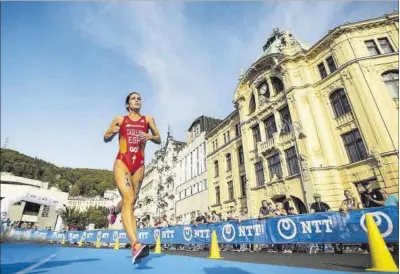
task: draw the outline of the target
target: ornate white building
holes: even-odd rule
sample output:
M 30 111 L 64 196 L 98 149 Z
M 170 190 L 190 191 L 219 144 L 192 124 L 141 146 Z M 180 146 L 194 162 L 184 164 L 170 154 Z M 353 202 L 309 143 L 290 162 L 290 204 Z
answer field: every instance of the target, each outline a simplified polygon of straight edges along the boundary
M 67 207 L 73 208 L 73 207 L 82 212 L 86 211 L 90 207 L 103 207 L 108 208 L 112 205 L 116 205 L 121 199 L 118 189 L 112 190 L 105 190 L 103 197 L 99 196 L 91 197 L 78 196 L 74 197 L 70 196 L 68 198 Z M 109 225 L 108 229 L 122 229 L 123 227 L 121 217 L 121 215 L 119 214 L 116 221 L 113 225 Z
M 79 211 L 86 211 L 90 206 L 97 207 L 106 207 L 108 208 L 109 206 L 117 204 L 120 200 L 121 198 L 117 189 L 113 190 L 109 190 L 105 191 L 103 197 L 99 196 L 91 197 L 76 196 L 76 197 L 69 196 L 67 206 L 69 207 L 73 207 L 77 208 Z
M 154 218 L 166 215 L 169 217 L 175 213 L 175 197 L 174 193 L 175 181 L 175 166 L 177 162 L 177 157 L 179 152 L 185 145 L 185 143 L 175 140 L 172 135 L 168 131 L 166 142 L 162 144 L 160 149 L 156 151 L 154 157 L 145 169 L 145 174 L 137 202 L 135 206 L 135 214 L 139 219 L 148 218 L 153 222 Z
M 145 175 L 142 184 L 138 199 L 135 205 L 135 214 L 139 219 L 148 218 L 153 221 L 151 217 L 155 217 L 157 210 L 157 203 L 156 205 L 157 197 L 157 186 L 161 181 L 161 177 L 157 167 L 157 161 L 154 157 L 151 162 L 145 167 Z
M 190 223 L 191 219 L 196 216 L 196 211 L 199 210 L 202 212 L 208 211 L 207 175 L 206 162 L 206 145 L 205 134 L 221 122 L 219 119 L 203 116 L 201 116 L 195 120 L 189 128 L 187 134 L 187 145 L 179 152 L 175 169 L 176 178 L 175 183 L 175 191 L 176 201 L 175 212 L 176 216 L 182 216 L 185 223 Z

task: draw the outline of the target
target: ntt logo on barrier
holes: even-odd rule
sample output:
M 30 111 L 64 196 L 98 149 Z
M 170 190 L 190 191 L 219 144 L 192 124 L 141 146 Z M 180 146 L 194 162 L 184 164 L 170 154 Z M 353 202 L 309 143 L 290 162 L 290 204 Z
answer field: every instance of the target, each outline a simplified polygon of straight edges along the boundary
M 153 233 L 153 236 L 156 241 L 157 239 L 160 234 L 160 230 L 159 229 L 155 229 Z
M 283 218 L 278 221 L 277 226 L 277 231 L 280 236 L 285 239 L 288 240 L 295 238 L 299 231 L 302 234 L 314 234 L 329 233 L 333 233 L 333 221 L 331 218 L 300 221 L 298 223 L 300 231 L 297 229 L 296 224 L 292 219 L 288 218 Z
M 236 233 L 235 229 L 233 225 L 228 223 L 229 224 L 225 224 L 222 229 L 222 236 L 225 241 L 230 242 L 234 240 L 236 235 Z
M 196 226 L 189 225 L 163 228 L 154 228 L 138 229 L 138 237 L 146 244 L 153 244 L 159 235 L 166 244 L 184 243 L 191 244 L 205 243 L 210 240 L 212 230 L 216 231 L 221 243 L 279 244 L 300 242 L 305 243 L 360 243 L 369 241 L 366 234 L 365 214 L 371 214 L 386 242 L 394 243 L 398 242 L 399 228 L 396 224 L 399 218 L 398 214 L 399 210 L 395 205 L 377 208 L 350 211 L 345 215 L 339 212 L 311 214 L 303 214 L 295 216 L 288 216 L 274 217 L 263 220 L 253 219 L 240 222 L 228 222 L 213 224 L 203 224 Z M 14 238 L 26 238 L 35 240 L 41 237 L 41 233 L 46 236 L 46 240 L 52 241 L 70 238 L 83 238 L 87 242 L 96 242 L 96 238 L 104 242 L 114 242 L 118 236 L 121 243 L 129 243 L 124 230 L 118 230 L 116 234 L 115 230 L 89 231 L 59 232 L 40 230 L 39 234 L 34 230 L 29 231 L 19 228 L 12 228 L 8 235 Z M 2 224 L 7 228 L 10 223 Z
M 114 231 L 113 236 L 113 240 L 116 241 L 119 236 L 119 235 L 118 231 Z
M 283 218 L 278 221 L 277 228 L 279 235 L 285 239 L 289 240 L 294 238 L 297 234 L 297 229 L 295 224 L 294 221 L 288 218 Z
M 380 211 L 376 211 L 376 212 L 367 213 L 371 215 L 372 215 L 373 218 L 381 232 L 382 236 L 384 238 L 390 235 L 393 231 L 393 224 L 390 217 L 386 214 Z M 365 225 L 365 214 L 364 213 L 360 219 L 360 224 L 362 228 L 366 233 L 367 229 Z M 385 229 L 384 233 L 381 229 Z
M 183 236 L 186 241 L 191 241 L 193 237 L 193 235 L 191 227 L 184 227 L 183 232 Z

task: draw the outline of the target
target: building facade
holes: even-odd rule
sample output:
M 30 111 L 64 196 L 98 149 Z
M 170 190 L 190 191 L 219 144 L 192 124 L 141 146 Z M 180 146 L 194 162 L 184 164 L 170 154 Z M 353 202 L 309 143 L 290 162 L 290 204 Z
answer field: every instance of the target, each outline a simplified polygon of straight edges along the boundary
M 67 204 L 68 194 L 55 188 L 48 189 L 49 183 L 31 179 L 15 176 L 9 173 L 2 172 L 0 176 L 1 181 L 0 184 L 0 190 L 1 198 L 13 197 L 29 193 L 32 197 L 52 198 L 50 199 L 57 201 L 59 206 L 63 204 Z M 18 222 L 21 224 L 33 225 L 39 229 L 44 229 L 50 227 L 55 230 L 58 219 L 57 210 L 58 208 L 54 205 L 50 206 L 36 203 L 32 200 L 28 201 L 20 200 L 10 207 L 8 215 L 12 223 L 13 222 Z
M 205 136 L 209 131 L 222 121 L 218 119 L 204 116 L 201 116 L 195 120 L 189 128 L 187 134 L 187 144 L 179 153 L 177 159 L 177 164 L 175 170 L 176 178 L 175 191 L 176 201 L 175 212 L 176 216 L 182 216 L 184 223 L 189 223 L 193 218 L 197 216 L 197 210 L 199 210 L 203 213 L 207 211 L 208 213 L 208 197 L 206 154 L 207 152 Z
M 244 154 L 242 143 L 239 112 L 235 110 L 218 125 L 206 135 L 207 145 L 207 166 L 208 174 L 207 178 L 208 182 L 208 197 L 210 209 L 217 212 L 224 220 L 231 206 L 235 207 L 238 213 L 242 208 L 247 207 L 247 201 L 246 197 L 247 189 L 247 182 L 245 169 Z
M 86 197 L 82 196 L 68 197 L 68 199 L 67 206 L 72 208 L 73 207 L 82 212 L 86 211 L 89 207 L 105 207 L 107 208 L 118 203 L 121 198 L 117 190 L 112 191 L 108 190 L 109 191 L 105 191 L 104 196 Z
M 177 161 L 178 154 L 182 149 L 186 143 L 175 140 L 169 130 L 166 141 L 155 153 L 154 157 L 145 169 L 145 174 L 137 202 L 135 206 L 135 214 L 140 219 L 148 218 L 152 223 L 156 217 L 160 217 L 166 215 L 169 219 L 175 212 L 175 197 L 174 193 L 175 183 L 175 172 L 174 172 Z
M 234 97 L 234 101 L 240 116 L 246 172 L 249 190 L 247 196 L 250 213 L 255 217 L 263 199 L 275 202 L 283 202 L 286 207 L 294 205 L 298 212 L 307 212 L 309 206 L 313 201 L 313 193 L 322 194 L 322 200 L 336 210 L 344 198 L 343 191 L 349 189 L 358 199 L 362 181 L 371 181 L 375 187 L 385 188 L 389 193 L 397 193 L 398 185 L 398 23 L 398 13 L 369 20 L 341 25 L 330 31 L 313 46 L 308 47 L 299 42 L 290 32 L 276 29 L 268 40 L 264 47 L 264 53 L 240 78 Z
M 158 216 L 165 216 L 165 215 L 169 218 L 175 214 L 175 204 L 176 198 L 174 192 L 176 181 L 175 167 L 178 163 L 178 157 L 179 153 L 183 150 L 186 143 L 174 140 L 172 136 L 169 133 L 164 147 L 164 150 L 159 152 L 160 156 L 159 155 L 158 160 L 159 171 L 161 174 L 161 181 L 162 183 L 158 185 L 157 192 L 158 201 L 157 205 L 158 211 Z M 162 152 L 163 157 L 160 157 Z

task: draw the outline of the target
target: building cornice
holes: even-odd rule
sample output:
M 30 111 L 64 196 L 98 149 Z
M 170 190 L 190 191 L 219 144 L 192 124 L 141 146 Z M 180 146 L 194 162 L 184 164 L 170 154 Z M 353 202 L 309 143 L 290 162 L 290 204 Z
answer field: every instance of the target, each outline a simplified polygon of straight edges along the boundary
M 351 23 L 347 23 L 340 25 L 336 27 L 332 30 L 328 31 L 328 33 L 313 45 L 311 48 L 306 51 L 305 55 L 311 54 L 315 51 L 324 46 L 326 43 L 330 43 L 332 39 L 342 34 L 343 32 L 351 30 L 351 31 L 369 28 L 373 28 L 378 26 L 387 24 L 393 21 L 398 21 L 399 15 L 396 13 L 392 13 L 380 17 L 361 21 Z
M 367 158 L 357 162 L 352 163 L 348 163 L 341 165 L 331 165 L 323 167 L 309 167 L 309 170 L 312 171 L 331 170 L 336 170 L 340 171 L 346 169 L 350 169 L 355 168 L 360 166 L 364 166 L 375 161 L 374 157 L 369 157 Z M 380 153 L 380 156 L 383 157 L 393 156 L 399 153 L 397 152 L 399 151 L 387 151 L 389 152 L 384 152 Z
M 289 60 L 294 60 L 298 58 L 302 58 L 306 57 L 315 53 L 322 47 L 341 34 L 346 31 L 359 29 L 372 28 L 380 25 L 384 25 L 393 22 L 397 22 L 399 18 L 399 13 L 391 13 L 380 17 L 366 20 L 349 23 L 342 24 L 338 26 L 331 30 L 306 51 L 298 53 L 292 56 L 287 56 L 279 60 L 278 66 L 283 63 Z M 243 85 L 249 81 L 248 76 L 250 72 L 254 69 L 256 65 L 268 58 L 274 57 L 268 55 L 261 58 L 254 62 L 251 66 L 246 72 L 237 85 L 235 91 L 237 91 L 239 87 Z
M 222 150 L 232 145 L 233 141 L 236 144 L 241 142 L 241 137 L 243 136 L 239 135 L 241 136 L 238 136 L 233 139 L 232 139 L 227 143 L 223 145 L 216 150 L 212 152 L 206 156 L 208 158 L 213 156 Z
M 305 89 L 310 87 L 315 88 L 331 80 L 331 79 L 341 73 L 341 77 L 348 73 L 343 71 L 353 64 L 363 61 L 372 60 L 384 57 L 397 56 L 398 52 L 393 53 L 376 55 L 377 56 L 367 56 L 353 59 L 345 63 L 341 66 L 334 72 L 330 74 L 326 77 L 314 83 L 309 83 L 299 86 L 292 86 L 283 92 L 280 96 L 273 100 L 270 99 L 270 103 L 266 103 L 266 106 L 253 113 L 250 117 L 240 124 L 248 124 L 253 122 L 259 119 L 258 117 L 269 111 L 276 109 L 274 106 L 279 105 L 284 100 L 288 99 L 286 96 L 293 92 L 294 90 Z
M 206 140 L 207 140 L 215 135 L 220 129 L 226 125 L 231 122 L 236 115 L 239 116 L 239 111 L 236 109 L 230 113 L 226 118 L 209 132 L 206 134 L 205 139 Z
M 383 54 L 372 56 L 368 56 L 357 58 L 356 58 L 345 63 L 341 66 L 334 72 L 330 74 L 326 77 L 323 79 L 321 79 L 313 84 L 312 83 L 312 87 L 315 87 L 324 83 L 328 81 L 336 75 L 338 74 L 348 67 L 355 63 L 368 60 L 372 60 L 384 57 L 394 56 L 398 56 L 398 52 L 392 52 L 394 53 Z

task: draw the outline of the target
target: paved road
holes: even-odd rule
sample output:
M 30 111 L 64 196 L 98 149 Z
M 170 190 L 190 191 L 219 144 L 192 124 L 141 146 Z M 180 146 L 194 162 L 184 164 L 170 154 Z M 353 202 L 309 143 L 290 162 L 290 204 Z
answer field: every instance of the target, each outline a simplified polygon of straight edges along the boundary
M 317 269 L 325 269 L 341 271 L 356 272 L 361 272 L 370 267 L 371 266 L 370 255 L 366 255 L 357 253 L 339 254 L 320 254 L 293 253 L 291 254 L 258 252 L 251 253 L 249 252 L 221 252 L 221 256 L 226 260 L 233 261 L 270 264 L 275 265 L 312 268 Z M 198 252 L 178 251 L 163 251 L 163 253 L 168 254 L 189 256 L 206 258 L 210 253 L 203 251 Z M 399 265 L 398 255 L 394 255 L 395 260 L 397 265 Z
M 256 263 L 283 266 L 300 267 L 317 269 L 343 271 L 350 272 L 362 272 L 371 266 L 370 255 L 368 255 L 357 253 L 335 254 L 331 253 L 321 254 L 293 253 L 289 254 L 279 253 L 255 252 L 252 253 L 248 252 L 232 252 L 226 251 L 221 253 L 223 260 L 230 261 Z M 206 258 L 210 255 L 208 251 L 196 251 L 192 252 L 188 251 L 162 251 L 163 254 L 179 255 L 202 258 Z M 399 265 L 399 259 L 398 255 L 392 255 L 397 265 Z M 61 247 L 76 247 L 76 245 L 64 245 Z M 93 249 L 93 247 L 83 246 L 79 249 L 86 248 Z M 42 245 L 37 243 L 36 242 L 35 246 Z M 54 245 L 60 247 L 60 245 Z
M 112 273 L 169 274 L 179 273 L 192 274 L 264 274 L 268 273 L 279 274 L 345 274 L 352 271 L 338 271 L 306 268 L 267 264 L 253 263 L 249 262 L 250 258 L 244 258 L 250 254 L 223 253 L 225 257 L 233 256 L 246 259 L 246 263 L 238 261 L 218 260 L 213 260 L 204 258 L 180 256 L 177 251 L 175 255 L 157 254 L 152 253 L 138 264 L 132 265 L 131 258 L 131 251 L 127 249 L 116 250 L 101 248 L 91 248 L 67 247 L 60 245 L 41 245 L 22 243 L 6 244 L 1 245 L 2 251 L 0 255 L 0 268 L 1 274 L 27 273 L 44 274 L 54 274 L 89 273 L 105 274 Z M 200 255 L 207 258 L 208 253 L 204 252 L 201 254 L 187 252 L 183 255 Z M 271 256 L 276 256 L 285 257 L 290 260 L 294 255 L 278 254 L 274 254 Z M 268 254 L 253 254 L 249 257 L 260 257 Z M 369 274 L 379 274 L 376 271 Z

